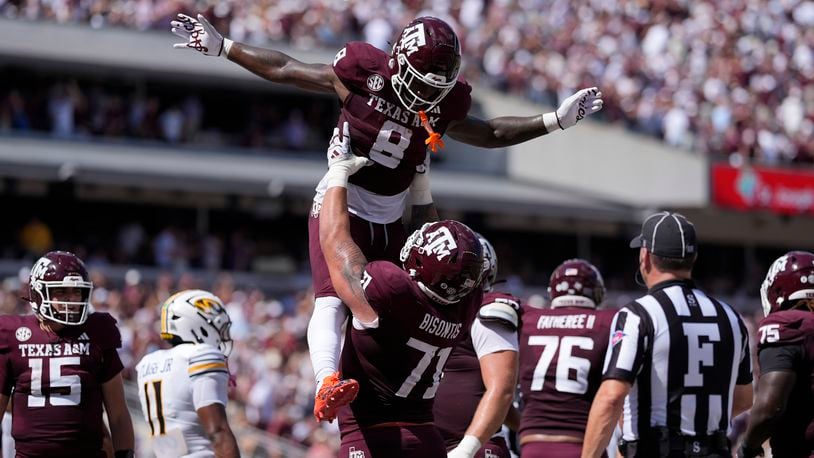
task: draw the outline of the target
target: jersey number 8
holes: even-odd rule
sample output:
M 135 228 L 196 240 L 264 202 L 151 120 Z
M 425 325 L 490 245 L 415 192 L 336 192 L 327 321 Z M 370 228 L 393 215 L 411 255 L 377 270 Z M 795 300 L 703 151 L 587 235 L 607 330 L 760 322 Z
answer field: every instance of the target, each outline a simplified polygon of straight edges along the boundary
M 369 154 L 369 158 L 387 168 L 394 169 L 397 167 L 404 156 L 405 150 L 409 147 L 412 134 L 411 130 L 387 119 L 383 124 L 378 134 L 376 141 L 371 148 Z

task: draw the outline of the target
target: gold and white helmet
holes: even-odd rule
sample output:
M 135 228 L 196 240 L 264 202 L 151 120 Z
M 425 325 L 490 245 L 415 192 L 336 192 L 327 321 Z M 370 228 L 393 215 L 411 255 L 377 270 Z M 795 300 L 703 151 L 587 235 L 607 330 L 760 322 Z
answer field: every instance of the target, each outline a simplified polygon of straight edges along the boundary
M 231 352 L 233 343 L 230 334 L 231 321 L 221 300 L 212 293 L 202 290 L 186 290 L 175 294 L 165 301 L 161 309 L 161 338 L 168 341 L 179 340 L 186 343 L 201 344 L 208 344 L 219 348 L 224 355 L 228 357 Z

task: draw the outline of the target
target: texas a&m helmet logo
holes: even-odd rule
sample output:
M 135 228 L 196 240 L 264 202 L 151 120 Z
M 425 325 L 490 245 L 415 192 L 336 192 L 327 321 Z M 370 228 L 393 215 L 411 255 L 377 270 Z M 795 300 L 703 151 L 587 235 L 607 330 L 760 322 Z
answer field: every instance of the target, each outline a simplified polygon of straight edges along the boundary
M 814 300 L 814 253 L 802 251 L 790 251 L 773 262 L 760 288 L 761 300 L 765 315 L 777 311 L 797 306 L 798 300 Z
M 49 258 L 45 257 L 41 257 L 32 268 L 30 274 L 30 284 L 37 289 L 41 288 L 40 279 L 44 278 L 45 274 L 52 262 Z
M 436 231 L 426 234 L 428 242 L 422 248 L 426 254 L 435 254 L 438 261 L 440 261 L 451 254 L 452 250 L 456 249 L 457 245 L 451 233 L 447 227 L 441 226 Z
M 400 42 L 400 51 L 405 53 L 409 56 L 418 50 L 422 46 L 426 45 L 425 31 L 423 23 L 417 23 L 415 25 L 405 28 L 402 34 L 402 38 Z

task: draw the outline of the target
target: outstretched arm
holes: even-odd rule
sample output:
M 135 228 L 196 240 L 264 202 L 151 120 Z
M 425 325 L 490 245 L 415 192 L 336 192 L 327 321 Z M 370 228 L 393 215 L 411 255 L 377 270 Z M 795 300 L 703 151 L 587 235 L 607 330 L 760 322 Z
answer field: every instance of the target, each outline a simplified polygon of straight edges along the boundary
M 336 75 L 331 66 L 327 64 L 306 64 L 284 53 L 271 49 L 259 48 L 235 42 L 230 48 L 227 58 L 255 74 L 272 82 L 294 86 L 301 89 L 318 92 L 334 92 L 343 101 L 348 94 L 348 90 Z
M 235 42 L 222 36 L 208 21 L 203 15 L 198 14 L 197 19 L 180 13 L 171 23 L 173 33 L 186 41 L 174 45 L 175 48 L 195 50 L 205 55 L 225 57 L 255 74 L 272 82 L 294 86 L 306 90 L 318 92 L 334 92 L 342 101 L 348 94 L 348 90 L 335 74 L 331 66 L 327 64 L 306 64 L 284 53 L 274 50 L 255 47 Z
M 367 159 L 353 155 L 350 151 L 348 128 L 348 124 L 344 122 L 342 135 L 336 128 L 328 151 L 329 167 L 327 189 L 320 212 L 319 223 L 320 243 L 329 271 L 332 283 L 340 298 L 348 307 L 356 319 L 365 324 L 374 323 L 379 317 L 367 301 L 362 285 L 363 274 L 367 261 L 361 250 L 351 237 L 349 215 L 347 207 L 347 181 L 349 176 L 368 163 Z
M 463 120 L 451 123 L 447 130 L 450 137 L 467 144 L 488 148 L 505 147 L 521 143 L 558 130 L 563 130 L 575 125 L 585 117 L 600 110 L 603 104 L 602 95 L 598 88 L 594 87 L 581 90 L 564 100 L 556 111 L 535 116 L 525 117 L 506 116 L 485 120 L 470 116 Z

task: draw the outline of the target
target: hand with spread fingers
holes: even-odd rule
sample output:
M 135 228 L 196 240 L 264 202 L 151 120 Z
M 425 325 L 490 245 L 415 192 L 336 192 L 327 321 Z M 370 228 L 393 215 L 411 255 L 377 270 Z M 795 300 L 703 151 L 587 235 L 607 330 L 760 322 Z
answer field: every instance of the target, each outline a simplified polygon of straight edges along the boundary
M 579 91 L 564 100 L 556 111 L 556 116 L 559 127 L 564 130 L 575 125 L 587 116 L 602 109 L 603 105 L 602 94 L 597 87 L 591 87 Z
M 351 149 L 350 145 L 349 124 L 344 121 L 341 132 L 335 127 L 327 152 L 329 170 L 328 175 L 330 179 L 328 187 L 336 185 L 345 187 L 347 183 L 347 178 L 355 173 L 363 167 L 372 164 L 371 160 L 367 158 L 354 155 Z
M 350 145 L 349 124 L 344 122 L 341 134 L 338 128 L 334 128 L 333 134 L 327 152 L 329 169 L 341 168 L 347 171 L 347 175 L 352 175 L 363 167 L 372 163 L 368 158 L 354 155 L 351 150 Z
M 173 47 L 177 49 L 192 49 L 208 56 L 219 56 L 226 57 L 233 40 L 225 39 L 203 15 L 198 14 L 196 19 L 184 14 L 178 14 L 175 20 L 171 21 L 172 33 L 187 41 L 174 44 Z

